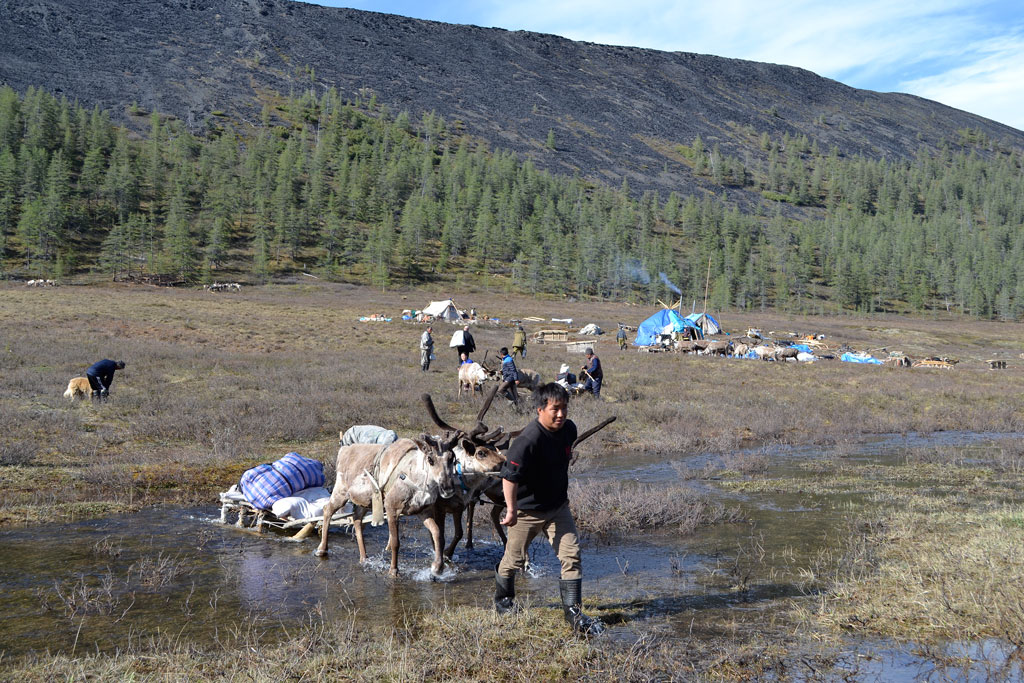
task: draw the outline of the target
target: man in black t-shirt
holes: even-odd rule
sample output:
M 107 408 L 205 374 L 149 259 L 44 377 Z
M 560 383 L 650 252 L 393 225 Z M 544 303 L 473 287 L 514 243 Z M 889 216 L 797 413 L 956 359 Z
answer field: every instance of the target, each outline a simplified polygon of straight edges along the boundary
M 575 630 L 587 634 L 598 634 L 604 629 L 601 621 L 582 614 L 581 605 L 582 572 L 578 536 L 568 501 L 568 469 L 577 432 L 575 424 L 567 418 L 568 394 L 562 386 L 550 382 L 533 393 L 538 417 L 513 440 L 501 473 L 506 510 L 502 523 L 507 527 L 507 541 L 504 556 L 496 568 L 495 607 L 500 614 L 516 610 L 514 584 L 515 571 L 525 566 L 528 546 L 539 533 L 543 532 L 552 546 L 561 564 L 560 592 L 566 619 Z

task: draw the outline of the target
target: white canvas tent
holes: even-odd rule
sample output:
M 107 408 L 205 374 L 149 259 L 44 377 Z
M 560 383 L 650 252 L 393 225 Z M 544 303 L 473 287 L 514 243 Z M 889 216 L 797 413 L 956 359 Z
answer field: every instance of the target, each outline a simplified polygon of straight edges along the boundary
M 425 307 L 422 311 L 423 314 L 431 315 L 436 319 L 451 322 L 458 322 L 462 320 L 463 314 L 451 299 L 437 301 L 432 301 L 429 306 Z

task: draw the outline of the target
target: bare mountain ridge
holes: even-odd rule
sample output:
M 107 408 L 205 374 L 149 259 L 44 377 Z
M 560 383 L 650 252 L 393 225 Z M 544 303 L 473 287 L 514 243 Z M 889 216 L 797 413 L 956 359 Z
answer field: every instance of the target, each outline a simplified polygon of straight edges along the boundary
M 1007 146 L 1024 147 L 1024 132 L 915 96 L 855 89 L 798 68 L 711 56 L 576 42 L 550 35 L 438 23 L 364 11 L 328 8 L 283 0 L 0 0 L 0 81 L 22 91 L 33 85 L 110 111 L 125 121 L 127 104 L 173 114 L 199 128 L 212 115 L 257 121 L 263 92 L 296 93 L 335 86 L 346 98 L 372 92 L 394 112 L 407 109 L 414 118 L 432 110 L 496 147 L 510 149 L 557 173 L 574 173 L 616 185 L 626 178 L 634 189 L 693 192 L 705 185 L 673 149 L 700 135 L 708 149 L 719 143 L 723 152 L 741 158 L 761 155 L 756 139 L 765 131 L 775 139 L 803 134 L 823 148 L 871 157 L 907 158 L 970 127 Z M 556 150 L 544 147 L 549 130 L 554 130 Z

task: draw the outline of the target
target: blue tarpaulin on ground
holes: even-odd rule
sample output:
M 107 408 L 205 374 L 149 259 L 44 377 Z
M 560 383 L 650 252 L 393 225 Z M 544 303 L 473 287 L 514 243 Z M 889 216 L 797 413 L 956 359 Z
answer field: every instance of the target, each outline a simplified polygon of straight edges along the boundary
M 869 355 L 870 354 L 862 353 L 847 352 L 841 355 L 841 361 L 857 363 L 884 365 L 884 362 Z

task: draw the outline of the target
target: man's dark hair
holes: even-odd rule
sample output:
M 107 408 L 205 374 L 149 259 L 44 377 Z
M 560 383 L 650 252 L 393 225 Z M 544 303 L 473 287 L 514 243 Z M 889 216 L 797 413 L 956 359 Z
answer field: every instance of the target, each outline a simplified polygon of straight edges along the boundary
M 569 399 L 569 395 L 566 389 L 558 383 L 551 382 L 542 386 L 538 389 L 534 391 L 533 396 L 534 407 L 538 409 L 545 408 L 551 400 L 568 404 Z
M 501 347 L 499 351 L 499 353 L 503 356 L 504 356 L 508 355 L 508 348 L 506 347 Z
M 585 355 L 589 356 L 593 356 L 594 352 L 592 348 L 589 347 L 585 349 Z
M 125 364 L 126 365 L 124 361 L 116 361 L 114 366 L 118 369 L 122 369 L 125 368 Z

